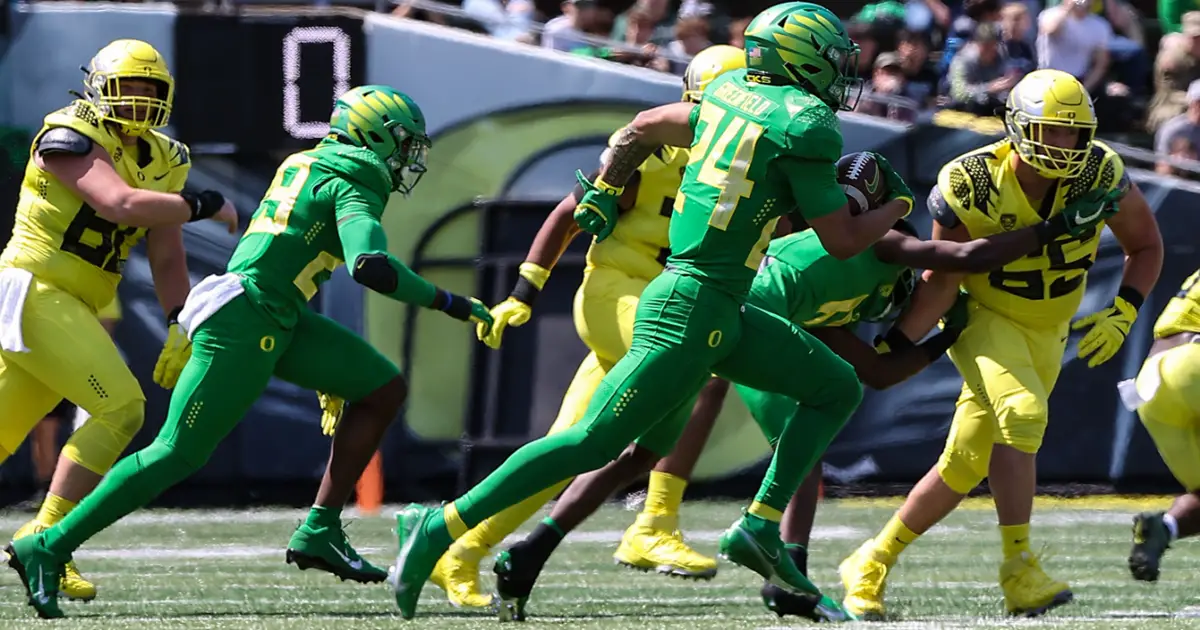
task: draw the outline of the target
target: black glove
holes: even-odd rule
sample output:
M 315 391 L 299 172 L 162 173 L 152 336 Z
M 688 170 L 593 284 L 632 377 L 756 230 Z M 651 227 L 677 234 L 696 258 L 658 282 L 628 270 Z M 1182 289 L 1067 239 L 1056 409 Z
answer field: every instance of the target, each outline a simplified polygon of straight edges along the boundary
M 188 222 L 193 222 L 207 219 L 218 213 L 225 203 L 223 195 L 219 192 L 212 190 L 206 190 L 198 193 L 186 192 L 181 192 L 180 196 L 187 202 L 191 209 L 192 215 Z

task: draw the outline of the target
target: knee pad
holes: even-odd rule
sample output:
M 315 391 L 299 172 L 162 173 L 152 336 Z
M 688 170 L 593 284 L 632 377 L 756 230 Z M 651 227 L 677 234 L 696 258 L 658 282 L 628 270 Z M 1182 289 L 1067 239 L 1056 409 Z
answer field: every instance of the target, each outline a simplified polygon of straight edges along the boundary
M 105 413 L 93 416 L 72 434 L 61 454 L 71 461 L 99 475 L 105 474 L 125 449 L 140 429 L 144 420 L 144 400 L 135 399 L 120 407 Z
M 1019 391 L 996 400 L 995 406 L 996 415 L 998 422 L 997 443 L 1003 444 L 1025 453 L 1035 454 L 1040 448 L 1048 420 L 1048 405 L 1046 399 L 1028 391 Z
M 990 459 L 990 449 L 986 456 L 980 453 L 972 453 L 953 444 L 948 444 L 937 462 L 937 470 L 940 477 L 945 484 L 956 493 L 963 495 L 967 494 L 981 483 L 986 476 Z

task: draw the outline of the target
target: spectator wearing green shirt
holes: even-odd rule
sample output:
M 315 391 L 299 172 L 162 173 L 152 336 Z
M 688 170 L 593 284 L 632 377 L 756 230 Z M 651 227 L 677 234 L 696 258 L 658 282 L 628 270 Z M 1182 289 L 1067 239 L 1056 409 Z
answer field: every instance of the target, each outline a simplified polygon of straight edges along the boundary
M 1200 10 L 1200 0 L 1158 0 L 1158 15 L 1159 23 L 1163 33 L 1178 33 L 1182 31 L 1182 18 L 1185 13 Z

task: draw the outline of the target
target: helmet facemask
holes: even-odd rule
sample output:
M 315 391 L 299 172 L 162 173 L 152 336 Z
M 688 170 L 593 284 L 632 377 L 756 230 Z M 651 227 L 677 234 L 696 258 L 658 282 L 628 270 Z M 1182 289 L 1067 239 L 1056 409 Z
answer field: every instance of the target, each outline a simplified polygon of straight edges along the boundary
M 429 137 L 422 135 L 417 136 L 411 135 L 402 125 L 398 124 L 390 128 L 396 148 L 386 160 L 392 175 L 393 190 L 408 196 L 427 170 L 427 157 L 431 144 Z
M 837 74 L 827 89 L 826 103 L 836 110 L 850 111 L 856 108 L 863 89 L 863 81 L 857 76 L 860 50 L 856 44 L 852 44 L 852 48 L 844 49 L 833 46 L 827 46 L 820 52 Z
M 1095 136 L 1096 126 L 1095 121 L 1079 122 L 1031 116 L 1021 111 L 1010 110 L 1005 120 L 1007 134 L 1022 160 L 1042 175 L 1049 178 L 1071 178 L 1079 176 L 1086 166 L 1089 153 Z M 1045 141 L 1045 132 L 1052 127 L 1078 129 L 1078 137 L 1073 147 L 1067 148 L 1056 146 Z
M 86 97 L 96 108 L 101 117 L 120 125 L 122 132 L 132 136 L 139 136 L 148 130 L 166 126 L 171 112 L 173 99 L 173 86 L 170 82 L 151 76 L 130 76 L 124 73 L 90 72 L 87 81 Z
M 872 303 L 875 309 L 866 308 L 861 321 L 874 322 L 881 322 L 893 319 L 902 312 L 910 300 L 916 285 L 916 275 L 912 268 L 906 268 L 901 271 L 899 276 L 887 295 L 881 295 L 879 300 Z

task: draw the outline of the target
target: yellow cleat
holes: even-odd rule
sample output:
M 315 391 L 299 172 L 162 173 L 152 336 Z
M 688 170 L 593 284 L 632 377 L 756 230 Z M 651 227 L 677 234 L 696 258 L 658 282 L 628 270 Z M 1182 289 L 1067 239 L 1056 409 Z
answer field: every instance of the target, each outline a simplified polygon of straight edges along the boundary
M 445 591 L 449 603 L 455 607 L 472 608 L 493 608 L 495 604 L 493 595 L 483 593 L 480 588 L 479 565 L 488 550 L 464 550 L 455 544 L 442 555 L 430 576 L 430 581 Z
M 60 580 L 59 590 L 62 595 L 72 600 L 88 602 L 96 598 L 97 592 L 95 585 L 85 579 L 78 570 L 73 560 L 66 564 Z M 21 527 L 13 536 L 14 540 L 37 534 L 47 529 L 47 526 L 35 519 L 30 521 Z
M 853 554 L 845 559 L 838 567 L 845 591 L 843 608 L 863 620 L 872 621 L 881 621 L 885 619 L 885 609 L 883 600 L 887 577 L 891 564 L 876 550 L 874 540 L 867 541 Z
M 698 579 L 712 579 L 717 573 L 717 560 L 698 553 L 685 543 L 680 532 L 676 528 L 678 518 L 642 513 L 626 531 L 613 557 L 618 564 L 645 571 L 655 571 L 667 575 Z
M 999 570 L 999 579 L 1005 598 L 1005 604 L 1009 614 L 1030 617 L 1036 617 L 1055 607 L 1068 603 L 1073 599 L 1073 594 L 1068 584 L 1051 579 L 1040 566 L 1039 558 L 1031 552 L 1025 551 L 1004 561 Z

